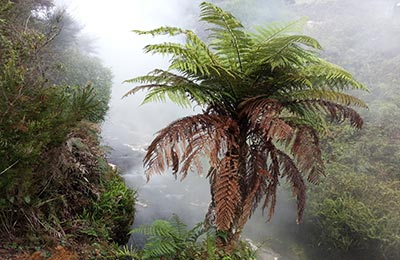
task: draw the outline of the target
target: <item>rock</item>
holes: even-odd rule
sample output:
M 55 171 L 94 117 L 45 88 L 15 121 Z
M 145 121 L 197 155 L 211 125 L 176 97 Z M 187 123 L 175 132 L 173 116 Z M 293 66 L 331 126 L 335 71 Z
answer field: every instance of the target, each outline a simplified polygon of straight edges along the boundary
M 144 203 L 139 201 L 138 199 L 135 204 L 138 206 L 140 206 L 144 208 L 147 208 L 148 206 L 148 205 Z
M 265 247 L 260 247 L 255 244 L 254 243 L 251 239 L 247 238 L 245 240 L 251 248 L 252 250 L 256 250 L 257 254 L 257 260 L 280 260 L 281 258 L 281 257 L 278 253 L 274 252 L 271 248 Z
M 272 250 L 273 249 L 267 248 L 259 248 L 257 252 L 257 259 L 260 260 L 277 260 L 281 259 L 281 256 Z

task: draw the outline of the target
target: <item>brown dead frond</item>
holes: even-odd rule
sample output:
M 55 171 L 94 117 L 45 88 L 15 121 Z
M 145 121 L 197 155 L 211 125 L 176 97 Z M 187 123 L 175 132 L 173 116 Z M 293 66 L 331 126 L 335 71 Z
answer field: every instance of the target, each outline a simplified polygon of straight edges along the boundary
M 279 117 L 282 107 L 280 103 L 275 100 L 262 97 L 255 97 L 257 98 L 252 98 L 245 101 L 241 104 L 242 109 L 239 117 L 246 118 L 249 124 L 250 128 L 250 132 L 257 132 L 262 138 L 266 140 L 270 139 L 279 140 L 291 138 L 293 131 L 292 127 L 280 118 Z
M 288 182 L 291 184 L 292 190 L 293 195 L 295 195 L 297 199 L 297 223 L 300 223 L 302 218 L 305 207 L 306 197 L 306 186 L 304 182 L 303 178 L 299 170 L 295 164 L 292 158 L 283 152 L 279 150 L 277 150 L 278 157 L 281 165 L 282 177 L 286 177 Z
M 357 111 L 349 106 L 338 104 L 330 101 L 320 100 L 304 100 L 298 103 L 299 104 L 304 105 L 308 109 L 318 112 L 325 112 L 328 116 L 332 122 L 336 122 L 341 123 L 349 119 L 350 125 L 358 129 L 361 129 L 363 124 L 363 120 Z
M 279 184 L 280 170 L 279 160 L 277 152 L 275 146 L 271 143 L 273 142 L 268 141 L 267 143 L 266 141 L 267 153 L 270 158 L 269 168 L 268 169 L 272 176 L 272 178 L 268 183 L 265 194 L 266 193 L 264 202 L 262 207 L 263 213 L 266 208 L 270 209 L 268 211 L 268 221 L 271 219 L 274 214 L 275 210 L 277 194 L 277 188 Z
M 248 162 L 246 175 L 245 180 L 245 184 L 246 190 L 243 196 L 244 200 L 243 213 L 240 221 L 244 223 L 251 217 L 265 193 L 267 189 L 268 182 L 272 180 L 273 178 L 267 167 L 267 157 L 265 151 L 261 150 L 259 146 L 252 146 L 249 153 L 249 158 Z
M 216 214 L 216 227 L 220 230 L 227 231 L 230 229 L 236 215 L 237 210 L 239 205 L 241 205 L 241 198 L 239 182 L 238 170 L 238 159 L 237 155 L 228 155 L 222 159 L 220 164 L 219 171 L 215 176 L 215 180 L 213 183 L 212 189 L 214 192 L 214 199 Z
M 198 114 L 200 115 L 189 116 L 174 122 L 160 131 L 149 147 L 144 159 L 144 163 L 146 166 L 146 173 L 148 178 L 155 173 L 163 173 L 169 166 L 173 171 L 173 175 L 181 174 L 183 179 L 186 176 L 189 170 L 195 170 L 201 175 L 202 169 L 200 161 L 202 155 L 206 155 L 209 159 L 212 167 L 217 168 L 220 160 L 227 149 L 227 145 L 232 145 L 231 136 L 235 136 L 238 130 L 237 123 L 228 117 L 212 114 Z
M 298 127 L 294 137 L 294 140 L 291 148 L 291 152 L 296 160 L 296 164 L 302 173 L 307 175 L 307 180 L 312 183 L 318 183 L 320 175 L 324 175 L 324 165 L 322 160 L 319 139 L 315 129 L 308 126 L 303 125 Z

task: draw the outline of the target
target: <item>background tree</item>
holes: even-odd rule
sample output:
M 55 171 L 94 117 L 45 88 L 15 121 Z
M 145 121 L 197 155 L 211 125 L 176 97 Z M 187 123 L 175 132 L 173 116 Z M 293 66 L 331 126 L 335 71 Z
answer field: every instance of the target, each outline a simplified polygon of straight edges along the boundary
M 145 76 L 137 77 L 127 81 L 143 83 L 126 94 L 133 94 L 142 89 L 150 91 L 143 102 L 162 101 L 168 98 L 181 106 L 189 106 L 194 103 L 204 108 L 203 113 L 178 120 L 160 131 L 149 147 L 144 160 L 147 176 L 163 172 L 170 166 L 175 176 L 179 174 L 184 178 L 190 170 L 202 171 L 201 159 L 205 156 L 209 158 L 210 168 L 207 175 L 210 179 L 212 200 L 207 215 L 207 221 L 221 233 L 219 246 L 228 251 L 234 247 L 246 222 L 263 199 L 262 207 L 269 209 L 269 219 L 273 215 L 276 202 L 276 194 L 280 178 L 287 178 L 297 199 L 298 215 L 296 221 L 300 222 L 304 208 L 306 185 L 304 179 L 316 184 L 324 171 L 318 135 L 324 132 L 329 121 L 344 122 L 347 118 L 354 128 L 362 127 L 362 119 L 351 106 L 366 106 L 362 101 L 342 92 L 346 89 L 366 89 L 343 69 L 319 58 L 316 51 L 321 48 L 318 42 L 310 37 L 292 33 L 300 28 L 304 21 L 258 27 L 254 33 L 247 32 L 241 23 L 231 14 L 209 3 L 201 3 L 201 20 L 209 24 L 209 45 L 200 40 L 193 32 L 179 28 L 163 27 L 149 31 L 135 31 L 139 34 L 185 36 L 186 43 L 167 43 L 146 45 L 145 51 L 171 56 L 171 63 L 168 70 L 156 69 Z

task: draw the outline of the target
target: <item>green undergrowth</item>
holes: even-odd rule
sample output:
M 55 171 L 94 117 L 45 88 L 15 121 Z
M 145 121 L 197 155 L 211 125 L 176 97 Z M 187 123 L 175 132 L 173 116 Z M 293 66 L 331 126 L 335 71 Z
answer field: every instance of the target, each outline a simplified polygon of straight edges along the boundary
M 189 230 L 187 226 L 178 216 L 174 215 L 168 220 L 157 220 L 149 225 L 144 225 L 132 230 L 131 233 L 144 235 L 148 238 L 142 250 L 137 250 L 126 246 L 121 248 L 117 252 L 117 256 L 121 258 L 126 257 L 133 257 L 133 259 L 142 260 L 170 259 L 179 260 L 194 260 L 198 259 L 219 260 L 256 260 L 256 252 L 250 248 L 249 244 L 242 241 L 229 253 L 221 251 L 217 249 L 218 238 L 223 238 L 225 234 L 219 233 L 212 229 L 205 229 L 204 223 L 200 223 Z
M 314 188 L 310 196 L 310 201 L 306 219 L 305 226 L 310 228 L 314 246 L 324 248 L 329 255 L 327 259 L 399 259 L 400 255 L 400 213 L 400 182 L 383 180 L 377 177 L 348 172 L 331 175 L 319 186 Z
M 12 248 L 27 251 L 45 250 L 60 245 L 74 249 L 81 259 L 113 259 L 116 255 L 112 252 L 121 244 L 125 244 L 129 238 L 128 233 L 134 217 L 135 192 L 127 188 L 118 173 L 108 165 L 100 148 L 98 134 L 99 130 L 97 125 L 89 122 L 81 122 L 71 132 L 63 143 L 50 149 L 42 154 L 40 162 L 29 171 L 16 173 L 13 177 L 13 171 L 7 172 L 8 177 L 7 188 L 3 185 L 0 191 L 0 244 L 5 248 Z

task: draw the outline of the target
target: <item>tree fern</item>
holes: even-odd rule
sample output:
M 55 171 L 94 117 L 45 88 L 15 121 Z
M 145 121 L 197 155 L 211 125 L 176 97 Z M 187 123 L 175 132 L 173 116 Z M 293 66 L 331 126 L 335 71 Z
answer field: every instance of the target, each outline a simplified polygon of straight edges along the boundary
M 168 70 L 154 70 L 147 75 L 133 78 L 129 82 L 142 84 L 129 91 L 127 95 L 143 90 L 149 91 L 143 102 L 171 100 L 181 106 L 199 105 L 204 109 L 204 113 L 183 118 L 174 122 L 159 132 L 149 147 L 144 159 L 147 177 L 164 172 L 169 166 L 175 176 L 179 175 L 183 178 L 191 171 L 203 171 L 199 158 L 208 157 L 211 167 L 208 175 L 211 185 L 211 201 L 209 209 L 207 222 L 227 238 L 216 236 L 218 247 L 228 251 L 233 249 L 247 220 L 260 203 L 268 211 L 269 219 L 273 215 L 277 198 L 277 188 L 282 177 L 292 186 L 298 202 L 297 222 L 300 222 L 305 205 L 306 181 L 317 183 L 324 170 L 318 135 L 324 133 L 330 123 L 349 122 L 352 127 L 361 128 L 363 120 L 353 107 L 367 107 L 363 101 L 343 91 L 367 89 L 342 68 L 321 59 L 318 55 L 322 48 L 317 40 L 299 33 L 306 20 L 302 19 L 297 21 L 256 27 L 254 31 L 249 31 L 231 14 L 209 3 L 202 3 L 200 20 L 207 23 L 208 40 L 204 43 L 192 31 L 171 27 L 163 27 L 148 31 L 135 31 L 140 34 L 177 36 L 182 34 L 186 39 L 185 43 L 164 43 L 146 45 L 145 52 L 167 55 L 171 58 Z

